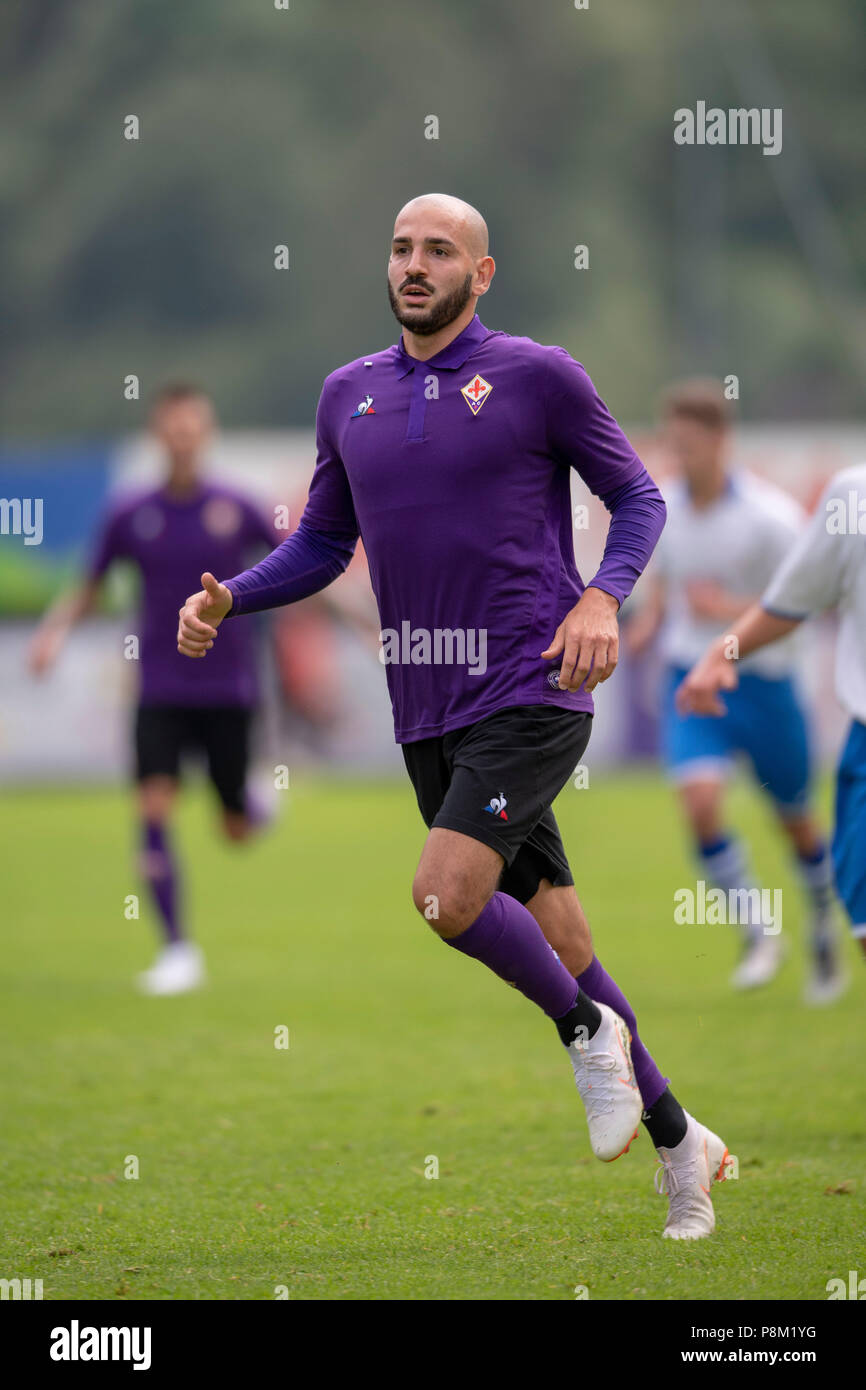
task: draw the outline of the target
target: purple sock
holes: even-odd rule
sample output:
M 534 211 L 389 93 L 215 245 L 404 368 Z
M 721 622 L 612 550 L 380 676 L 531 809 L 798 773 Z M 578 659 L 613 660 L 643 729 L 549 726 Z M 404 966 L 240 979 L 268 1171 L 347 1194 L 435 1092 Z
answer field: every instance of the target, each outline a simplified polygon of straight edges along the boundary
M 603 968 L 598 958 L 594 956 L 589 967 L 576 978 L 580 988 L 597 1003 L 608 1004 L 625 1022 L 632 1036 L 631 1053 L 637 1083 L 645 1109 L 649 1109 L 660 1097 L 668 1085 L 667 1079 L 662 1076 L 653 1059 L 639 1037 L 634 1013 L 628 1001 L 615 982 Z
M 552 1018 L 561 1018 L 574 1006 L 578 993 L 577 982 L 550 947 L 535 919 L 524 905 L 502 892 L 495 892 L 473 923 L 458 937 L 448 940 L 447 944 L 480 961 L 508 983 L 515 986 Z
M 142 872 L 149 886 L 160 917 L 164 935 L 169 943 L 174 943 L 182 939 L 183 935 L 178 921 L 177 898 L 177 881 L 173 859 L 165 830 L 158 822 L 145 822 L 142 861 Z

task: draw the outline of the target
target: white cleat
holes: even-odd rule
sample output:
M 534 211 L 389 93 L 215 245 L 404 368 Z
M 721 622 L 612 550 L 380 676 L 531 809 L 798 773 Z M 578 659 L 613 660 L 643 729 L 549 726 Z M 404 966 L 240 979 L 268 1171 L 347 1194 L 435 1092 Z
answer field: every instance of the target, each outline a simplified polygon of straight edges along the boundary
M 568 1048 L 574 1071 L 577 1088 L 586 1108 L 591 1147 L 595 1155 L 603 1161 L 612 1161 L 627 1151 L 638 1130 L 642 1112 L 642 1101 L 636 1084 L 630 1049 L 630 1036 L 625 1022 L 610 1006 L 600 1003 L 598 1007 L 602 1015 L 602 1021 L 594 1036 L 585 1042 L 578 1037 Z
M 262 831 L 270 828 L 277 818 L 279 811 L 287 804 L 288 790 L 280 791 L 276 789 L 273 777 L 262 770 L 254 772 L 248 777 L 244 792 L 244 806 L 247 819 L 254 830 Z
M 138 986 L 141 992 L 154 996 L 174 995 L 194 990 L 204 982 L 205 974 L 202 954 L 198 946 L 182 941 L 167 945 L 161 952 L 153 966 L 138 977 Z
M 848 984 L 848 977 L 842 964 L 838 936 L 831 914 L 817 917 L 813 923 L 811 938 L 811 958 L 810 971 L 804 993 L 804 1003 L 813 1006 L 824 1006 L 832 1003 L 844 993 Z
M 843 995 L 849 984 L 848 976 L 837 959 L 828 967 L 821 962 L 814 962 L 804 992 L 804 1001 L 808 1006 L 818 1007 L 830 1005 Z
M 746 990 L 760 987 L 770 982 L 778 973 L 784 958 L 785 950 L 779 934 L 772 935 L 762 933 L 751 938 L 747 944 L 743 955 L 731 977 L 731 984 L 735 989 Z
M 699 1239 L 712 1233 L 715 1226 L 715 1216 L 710 1194 L 712 1182 L 726 1180 L 725 1167 L 729 1151 L 720 1138 L 687 1114 L 687 1131 L 681 1142 L 673 1148 L 658 1147 L 659 1167 L 655 1176 L 656 1191 L 669 1196 L 669 1213 L 663 1233 L 663 1237 L 678 1240 Z

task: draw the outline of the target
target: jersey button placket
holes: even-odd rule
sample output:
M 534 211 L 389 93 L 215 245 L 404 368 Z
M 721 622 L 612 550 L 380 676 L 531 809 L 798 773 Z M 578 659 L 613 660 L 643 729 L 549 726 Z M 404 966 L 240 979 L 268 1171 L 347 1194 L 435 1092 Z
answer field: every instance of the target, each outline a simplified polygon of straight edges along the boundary
M 404 442 L 420 442 L 424 440 L 424 432 L 426 408 L 425 386 L 426 378 L 422 365 L 420 364 L 412 368 L 412 382 L 407 430 Z

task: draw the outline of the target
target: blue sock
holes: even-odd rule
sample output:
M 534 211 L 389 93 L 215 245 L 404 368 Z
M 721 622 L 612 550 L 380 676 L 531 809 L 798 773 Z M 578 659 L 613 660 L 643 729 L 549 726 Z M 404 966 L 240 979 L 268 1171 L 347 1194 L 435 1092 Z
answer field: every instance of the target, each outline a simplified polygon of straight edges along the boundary
M 698 844 L 699 862 L 707 881 L 726 893 L 744 890 L 751 894 L 755 889 L 755 901 L 760 901 L 758 887 L 751 874 L 746 853 L 742 842 L 733 836 L 722 836 L 715 840 Z M 763 926 L 759 909 L 757 913 L 750 911 L 749 921 L 740 923 L 745 938 L 753 939 L 762 934 Z

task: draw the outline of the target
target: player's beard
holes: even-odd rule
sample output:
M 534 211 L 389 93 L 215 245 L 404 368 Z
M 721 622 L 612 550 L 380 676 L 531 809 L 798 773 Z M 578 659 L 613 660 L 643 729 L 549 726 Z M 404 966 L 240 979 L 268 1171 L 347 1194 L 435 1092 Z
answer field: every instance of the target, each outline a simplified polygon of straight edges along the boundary
M 464 310 L 471 297 L 472 274 L 468 273 L 463 282 L 433 305 L 426 315 L 414 311 L 410 314 L 401 313 L 398 301 L 393 291 L 389 279 L 387 288 L 391 309 L 400 324 L 419 336 L 429 336 L 450 325 Z

